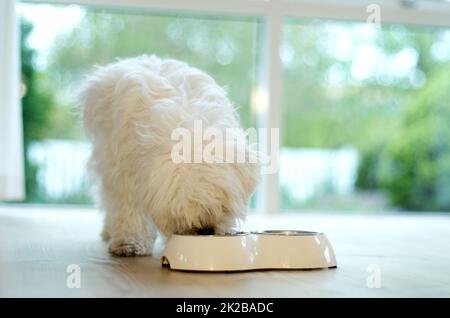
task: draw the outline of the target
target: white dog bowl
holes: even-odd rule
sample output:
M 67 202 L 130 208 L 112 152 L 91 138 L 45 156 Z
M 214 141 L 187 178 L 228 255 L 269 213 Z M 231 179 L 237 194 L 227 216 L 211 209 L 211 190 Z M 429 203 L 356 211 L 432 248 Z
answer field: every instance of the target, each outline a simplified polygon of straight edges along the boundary
M 315 269 L 336 267 L 336 258 L 331 244 L 323 233 L 300 231 L 264 231 L 262 232 L 239 233 L 227 235 L 173 235 L 166 245 L 162 258 L 162 264 L 176 270 L 199 271 L 237 271 L 267 269 Z

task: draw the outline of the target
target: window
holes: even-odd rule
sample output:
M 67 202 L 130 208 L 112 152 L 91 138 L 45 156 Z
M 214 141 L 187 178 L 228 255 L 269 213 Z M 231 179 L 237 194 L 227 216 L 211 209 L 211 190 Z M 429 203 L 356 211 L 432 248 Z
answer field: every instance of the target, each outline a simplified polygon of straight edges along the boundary
M 157 13 L 146 11 L 101 9 L 71 5 L 56 5 L 20 3 L 19 10 L 22 20 L 22 47 L 23 63 L 27 63 L 30 71 L 35 72 L 27 88 L 29 97 L 25 93 L 24 110 L 27 151 L 28 199 L 35 202 L 89 203 L 88 182 L 83 170 L 90 151 L 88 143 L 84 141 L 84 137 L 77 115 L 75 93 L 86 74 L 96 65 L 108 64 L 118 59 L 144 54 L 155 54 L 161 57 L 180 59 L 211 74 L 219 84 L 226 87 L 237 108 L 243 127 L 255 126 L 250 107 L 252 89 L 256 81 L 257 40 L 258 20 L 253 16 L 201 16 Z M 46 118 L 33 117 L 36 113 Z
M 282 196 L 282 207 L 286 209 L 379 210 L 407 209 L 420 210 L 450 210 L 450 184 L 448 174 L 450 150 L 448 143 L 449 130 L 444 122 L 450 120 L 450 77 L 445 75 L 450 73 L 450 30 L 442 28 L 414 27 L 396 24 L 387 24 L 379 27 L 365 23 L 291 19 L 283 26 L 284 36 L 281 54 L 284 68 L 284 134 L 280 168 L 280 189 Z
M 90 203 L 83 169 L 89 150 L 76 115 L 75 90 L 92 65 L 110 63 L 116 58 L 151 53 L 183 60 L 210 73 L 221 84 L 226 86 L 238 109 L 243 127 L 281 128 L 281 157 L 279 174 L 264 176 L 258 193 L 260 210 L 274 213 L 281 209 L 346 210 L 450 210 L 450 178 L 448 132 L 449 111 L 450 7 L 448 1 L 417 1 L 412 7 L 410 2 L 381 1 L 379 5 L 381 25 L 368 24 L 369 6 L 362 1 L 231 0 L 227 1 L 145 1 L 137 0 L 83 1 L 87 6 L 70 5 L 71 0 L 47 0 L 50 4 L 32 0 L 18 4 L 22 28 L 22 84 L 28 201 L 41 202 Z

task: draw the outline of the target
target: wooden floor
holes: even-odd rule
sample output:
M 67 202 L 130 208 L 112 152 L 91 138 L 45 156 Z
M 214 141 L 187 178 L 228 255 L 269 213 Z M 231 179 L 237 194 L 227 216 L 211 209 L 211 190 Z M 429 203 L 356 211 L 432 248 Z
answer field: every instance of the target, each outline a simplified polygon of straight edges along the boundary
M 265 217 L 251 216 L 245 226 L 248 229 L 298 229 L 324 231 L 334 246 L 338 262 L 338 269 L 306 271 L 261 271 L 237 273 L 194 273 L 178 272 L 162 267 L 158 257 L 120 258 L 108 255 L 105 244 L 100 238 L 101 216 L 93 210 L 42 207 L 0 206 L 0 297 L 243 297 L 450 297 L 450 215 L 422 214 L 373 215 L 305 214 L 283 214 L 278 217 Z M 81 288 L 68 288 L 66 282 L 68 275 L 66 269 L 69 264 L 78 264 L 81 270 Z M 381 288 L 367 288 L 368 269 L 372 263 L 380 270 Z

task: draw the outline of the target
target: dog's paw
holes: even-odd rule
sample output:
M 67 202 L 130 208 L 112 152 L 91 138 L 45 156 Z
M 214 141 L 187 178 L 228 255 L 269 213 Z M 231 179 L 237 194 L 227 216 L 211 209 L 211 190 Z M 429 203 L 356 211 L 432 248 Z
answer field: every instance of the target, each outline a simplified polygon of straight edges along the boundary
M 116 239 L 112 239 L 109 245 L 109 252 L 114 255 L 127 257 L 134 256 L 145 256 L 151 254 L 153 245 L 148 241 L 140 239 L 133 237 L 125 237 L 127 238 Z

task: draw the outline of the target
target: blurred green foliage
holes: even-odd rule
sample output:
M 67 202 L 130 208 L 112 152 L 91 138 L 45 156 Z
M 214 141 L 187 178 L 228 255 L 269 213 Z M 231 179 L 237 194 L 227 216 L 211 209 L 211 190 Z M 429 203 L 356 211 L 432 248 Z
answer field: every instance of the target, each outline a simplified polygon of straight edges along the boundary
M 338 148 L 351 145 L 357 148 L 360 154 L 356 185 L 358 189 L 368 192 L 375 190 L 387 193 L 393 206 L 411 210 L 450 210 L 450 161 L 448 147 L 449 138 L 450 88 L 448 77 L 450 70 L 446 64 L 450 57 L 438 61 L 432 54 L 433 44 L 442 41 L 441 36 L 445 30 L 386 25 L 376 30 L 373 43 L 364 38 L 359 40 L 376 47 L 378 54 L 394 58 L 401 51 L 407 49 L 418 55 L 414 70 L 403 76 L 398 76 L 391 71 L 392 78 L 375 73 L 362 80 L 356 80 L 352 73 L 353 60 L 351 56 L 338 57 L 333 47 L 327 47 L 327 43 L 334 43 L 331 37 L 337 37 L 343 28 L 348 32 L 359 32 L 355 23 L 294 20 L 285 26 L 284 39 L 288 46 L 290 56 L 284 71 L 284 120 L 283 145 L 288 147 Z M 307 202 L 300 206 L 284 193 L 288 189 L 282 188 L 284 206 L 292 208 L 309 207 Z M 330 82 L 329 77 L 336 71 L 340 77 L 338 81 Z M 327 195 L 321 195 L 317 202 L 327 200 Z M 419 83 L 422 77 L 426 85 Z M 419 76 L 418 84 L 415 76 Z M 367 204 L 361 200 L 361 205 Z
M 204 70 L 214 77 L 218 83 L 226 88 L 239 113 L 242 124 L 246 127 L 254 126 L 254 120 L 251 116 L 250 106 L 251 94 L 256 79 L 257 39 L 258 25 L 256 19 L 244 18 L 237 20 L 226 16 L 218 18 L 206 18 L 202 16 L 158 15 L 151 15 L 134 12 L 127 13 L 110 11 L 106 12 L 93 9 L 87 11 L 79 26 L 71 32 L 61 35 L 56 41 L 50 58 L 52 62 L 49 66 L 50 75 L 58 86 L 60 101 L 66 100 L 74 104 L 73 93 L 84 77 L 96 65 L 104 65 L 120 59 L 145 54 L 155 54 L 161 57 L 178 59 Z
M 37 177 L 38 167 L 30 161 L 29 155 L 28 155 L 31 143 L 46 138 L 54 107 L 52 92 L 49 90 L 44 90 L 42 86 L 41 76 L 35 67 L 34 61 L 36 53 L 28 44 L 27 40 L 33 28 L 32 24 L 22 19 L 21 22 L 21 62 L 22 80 L 24 92 L 22 99 L 23 133 L 24 139 L 25 168 L 26 184 L 26 201 L 40 201 L 40 196 L 39 189 L 37 185 Z
M 433 74 L 427 84 L 404 109 L 401 120 L 401 125 L 387 147 L 384 157 L 380 174 L 381 183 L 388 191 L 393 203 L 411 210 L 450 211 L 450 64 L 447 64 Z
M 352 144 L 361 152 L 370 156 L 375 155 L 381 144 L 385 144 L 395 132 L 402 112 L 415 92 L 421 89 L 420 85 L 415 86 L 411 78 L 415 74 L 409 73 L 404 76 L 397 76 L 391 71 L 388 77 L 384 75 L 390 71 L 376 72 L 364 79 L 355 80 L 352 70 L 355 57 L 359 57 L 358 53 L 352 52 L 353 56 L 340 56 L 330 44 L 336 44 L 334 38 L 346 33 L 362 33 L 365 23 L 312 21 L 293 19 L 284 28 L 284 42 L 290 49 L 292 56 L 284 71 L 284 132 L 283 146 L 290 147 L 336 148 Z M 382 60 L 382 54 L 392 59 L 406 47 L 417 54 L 417 63 L 414 71 L 424 75 L 426 80 L 436 68 L 440 68 L 442 64 L 430 57 L 431 45 L 441 37 L 438 30 L 422 28 L 405 27 L 394 25 L 387 25 L 373 31 L 371 36 L 344 36 L 348 40 L 358 41 L 376 49 L 377 59 Z M 366 63 L 374 63 L 369 58 Z M 333 76 L 338 78 L 333 83 Z

